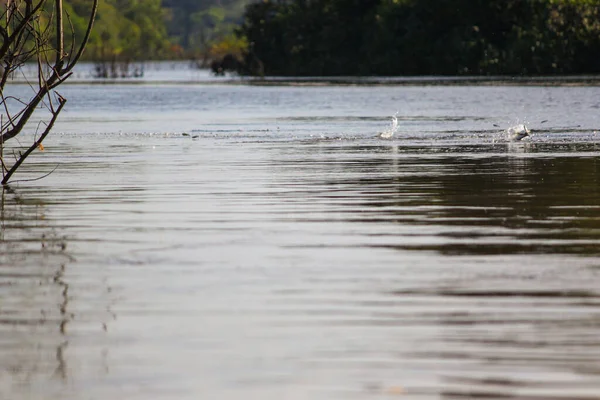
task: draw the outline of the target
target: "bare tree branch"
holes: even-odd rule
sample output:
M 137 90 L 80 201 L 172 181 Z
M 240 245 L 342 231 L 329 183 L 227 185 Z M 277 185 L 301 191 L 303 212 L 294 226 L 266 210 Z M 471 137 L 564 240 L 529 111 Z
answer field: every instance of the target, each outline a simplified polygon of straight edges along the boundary
M 51 119 L 48 125 L 40 137 L 23 153 L 22 153 L 18 159 L 8 171 L 4 177 L 1 183 L 3 185 L 7 184 L 14 173 L 31 153 L 38 148 L 46 137 L 50 132 L 53 127 L 56 120 L 62 109 L 66 103 L 66 99 L 61 96 L 57 94 L 59 97 L 59 104 L 58 108 L 54 111 Z
M 0 56 L 5 55 L 8 49 L 19 36 L 26 27 L 29 22 L 33 19 L 45 4 L 46 0 L 40 0 L 38 4 L 30 7 L 26 7 L 27 14 L 23 16 L 20 22 L 14 28 L 12 33 L 7 29 L 7 36 L 2 46 L 0 46 Z M 7 19 L 7 27 L 11 27 L 8 22 L 12 22 L 13 18 L 13 13 L 16 9 L 14 1 L 9 0 L 7 4 L 7 11 L 6 15 Z M 32 2 L 27 2 L 30 4 Z
M 92 31 L 94 21 L 97 13 L 98 5 L 98 0 L 93 0 L 93 3 L 91 7 L 91 14 L 88 21 L 88 26 L 84 35 L 84 37 L 77 53 L 74 58 L 70 60 L 67 66 L 64 71 L 61 71 L 63 74 L 72 70 L 81 57 L 84 51 Z
M 56 0 L 56 55 L 55 68 L 60 71 L 62 67 L 64 54 L 64 39 L 63 16 L 63 0 Z
M 98 8 L 98 0 L 92 0 L 87 28 L 81 40 L 77 45 L 74 27 L 68 12 L 66 16 L 72 38 L 69 53 L 65 53 L 65 12 L 63 8 L 63 0 L 4 0 L 5 10 L 0 16 L 5 22 L 0 23 L 0 87 L 0 168 L 3 172 L 2 184 L 6 184 L 25 160 L 42 142 L 50 132 L 67 100 L 53 90 L 72 75 L 72 71 L 82 55 L 89 40 Z M 4 94 L 4 89 L 11 75 L 30 60 L 35 60 L 37 73 L 36 81 L 31 82 L 28 76 L 25 80 L 33 90 L 33 97 L 26 102 Z M 32 145 L 22 152 L 15 148 L 5 146 L 5 142 L 14 139 L 21 146 L 18 136 L 24 131 L 36 111 L 40 106 L 50 112 L 50 120 L 39 138 L 35 135 Z M 12 151 L 15 156 L 15 162 L 9 168 L 4 157 L 4 151 Z M 58 107 L 53 102 L 53 92 L 58 100 Z M 45 122 L 39 121 L 38 129 Z M 21 103 L 17 110 L 13 108 Z M 52 7 L 43 8 L 47 5 Z

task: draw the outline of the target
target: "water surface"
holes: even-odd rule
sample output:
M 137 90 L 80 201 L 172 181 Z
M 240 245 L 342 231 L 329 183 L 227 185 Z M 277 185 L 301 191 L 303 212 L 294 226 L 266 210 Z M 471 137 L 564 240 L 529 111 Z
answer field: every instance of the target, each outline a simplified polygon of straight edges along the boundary
M 2 192 L 0 242 L 0 399 L 198 399 L 326 399 L 437 398 L 598 399 L 600 391 L 600 135 L 600 90 L 594 87 L 362 86 L 311 87 L 222 85 L 75 85 L 63 87 L 61 92 L 70 101 L 44 151 L 35 154 L 16 179 L 34 178 L 59 167 L 43 180 L 16 183 Z M 534 131 L 530 140 L 508 143 L 501 129 L 524 122 Z M 378 137 L 398 111 L 399 129 L 389 141 Z

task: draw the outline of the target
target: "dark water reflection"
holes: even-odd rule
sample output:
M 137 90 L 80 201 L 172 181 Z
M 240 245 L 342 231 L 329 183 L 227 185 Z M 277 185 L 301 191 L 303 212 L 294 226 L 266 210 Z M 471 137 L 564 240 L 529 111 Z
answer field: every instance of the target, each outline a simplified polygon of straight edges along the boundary
M 438 368 L 441 379 L 439 393 L 426 385 L 409 390 L 411 394 L 428 396 L 435 393 L 450 398 L 596 398 L 600 382 L 599 341 L 596 334 L 600 327 L 599 253 L 600 220 L 597 207 L 600 202 L 598 156 L 594 145 L 586 146 L 590 152 L 572 154 L 573 147 L 538 146 L 529 143 L 516 148 L 484 145 L 451 148 L 388 146 L 338 146 L 300 154 L 289 167 L 313 172 L 293 181 L 292 187 L 318 188 L 312 191 L 291 192 L 290 200 L 303 193 L 312 201 L 325 203 L 335 208 L 335 220 L 363 224 L 361 242 L 352 240 L 336 245 L 342 250 L 358 246 L 399 251 L 396 277 L 380 286 L 393 286 L 393 279 L 401 279 L 400 287 L 387 293 L 394 298 L 374 304 L 387 304 L 386 310 L 373 313 L 366 321 L 343 321 L 344 326 L 367 324 L 409 331 L 434 326 L 440 330 L 435 336 L 418 344 L 421 350 L 403 352 L 399 358 L 408 364 L 413 362 L 429 372 Z M 412 262 L 400 255 L 408 251 L 418 254 Z M 322 246 L 301 244 L 303 248 L 318 249 Z M 332 221 L 330 212 L 321 221 Z M 311 213 L 305 220 L 315 222 Z
M 593 119 L 581 122 L 588 127 L 573 133 L 552 124 L 527 143 L 509 144 L 483 126 L 495 120 L 472 109 L 463 112 L 471 118 L 457 119 L 449 105 L 447 120 L 434 114 L 447 103 L 439 99 L 419 117 L 404 119 L 413 126 L 384 142 L 373 135 L 388 119 L 364 118 L 291 116 L 288 120 L 258 114 L 259 124 L 245 113 L 242 123 L 223 122 L 220 115 L 192 132 L 197 138 L 171 132 L 80 133 L 57 135 L 47 142 L 45 154 L 26 166 L 26 175 L 33 177 L 59 164 L 59 168 L 45 180 L 18 184 L 3 192 L 0 239 L 0 398 L 73 399 L 194 399 L 198 398 L 323 399 L 436 398 L 597 399 L 600 392 L 600 203 L 598 145 Z M 292 88 L 294 96 L 313 94 Z
M 13 391 L 20 385 L 36 384 L 40 376 L 51 377 L 61 380 L 67 376 L 63 353 L 68 341 L 65 336 L 66 327 L 73 317 L 68 311 L 69 297 L 69 285 L 64 281 L 65 265 L 72 260 L 65 248 L 65 240 L 46 220 L 46 206 L 43 201 L 21 197 L 18 193 L 9 188 L 3 188 L 0 203 L 0 356 L 1 363 L 0 374 L 0 398 L 11 398 Z

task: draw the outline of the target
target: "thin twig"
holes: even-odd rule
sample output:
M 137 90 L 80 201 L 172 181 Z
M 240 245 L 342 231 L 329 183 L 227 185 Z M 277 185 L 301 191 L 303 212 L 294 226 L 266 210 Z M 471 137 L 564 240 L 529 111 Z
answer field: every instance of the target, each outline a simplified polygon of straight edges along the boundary
M 64 53 L 64 39 L 63 16 L 63 0 L 56 0 L 56 38 L 57 42 L 56 47 L 56 56 L 55 67 L 59 72 L 62 68 Z
M 23 179 L 11 181 L 10 184 L 11 184 L 22 182 L 28 182 L 37 181 L 45 178 L 52 174 L 60 165 L 60 163 L 58 163 L 51 171 L 39 177 L 30 179 Z M 7 183 L 8 184 L 4 184 L 4 186 L 8 186 L 9 184 Z
M 88 41 L 91 34 L 97 11 L 98 7 L 98 0 L 93 0 L 92 9 L 91 14 L 89 18 L 89 22 L 84 37 L 77 53 L 74 58 L 70 60 L 69 64 L 64 69 L 63 73 L 71 71 L 82 55 L 84 51 Z
M 45 138 L 50 132 L 56 120 L 62 109 L 66 103 L 66 99 L 61 96 L 57 94 L 59 97 L 59 105 L 52 117 L 48 125 L 43 133 L 38 140 L 34 141 L 34 142 L 25 152 L 21 154 L 17 161 L 15 162 L 1 182 L 3 185 L 7 184 L 11 177 L 14 173 L 30 154 L 42 143 Z

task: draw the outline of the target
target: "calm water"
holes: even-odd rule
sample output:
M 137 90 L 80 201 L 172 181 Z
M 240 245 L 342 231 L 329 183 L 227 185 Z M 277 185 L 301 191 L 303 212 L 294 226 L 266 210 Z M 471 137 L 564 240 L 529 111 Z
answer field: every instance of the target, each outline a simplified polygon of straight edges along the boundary
M 0 399 L 480 399 L 600 399 L 600 87 L 339 86 L 305 87 L 186 84 L 108 85 L 79 84 L 63 87 L 61 93 L 70 100 L 43 152 L 36 152 L 16 179 L 34 178 L 59 167 L 44 180 L 17 183 L 2 192 L 0 219 Z M 507 143 L 501 129 L 524 122 L 534 131 L 530 141 Z M 399 129 L 389 141 L 377 137 L 398 111 Z M 23 95 L 26 86 L 12 88 Z

